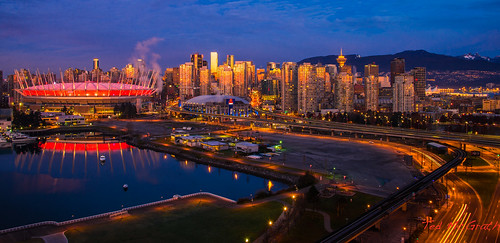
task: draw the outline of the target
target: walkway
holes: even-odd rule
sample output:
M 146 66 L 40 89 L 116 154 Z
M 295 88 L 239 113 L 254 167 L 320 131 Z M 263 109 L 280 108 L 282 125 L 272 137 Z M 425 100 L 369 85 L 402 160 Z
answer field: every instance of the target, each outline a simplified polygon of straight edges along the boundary
M 330 215 L 323 211 L 315 210 L 307 208 L 305 209 L 308 211 L 316 212 L 320 214 L 324 217 L 324 227 L 326 231 L 330 233 L 334 231 L 333 230 L 331 227 L 331 222 Z
M 41 238 L 43 239 L 45 243 L 68 243 L 68 241 L 65 235 L 64 236 L 64 232 L 60 232 L 58 233 L 52 234 L 40 237 Z

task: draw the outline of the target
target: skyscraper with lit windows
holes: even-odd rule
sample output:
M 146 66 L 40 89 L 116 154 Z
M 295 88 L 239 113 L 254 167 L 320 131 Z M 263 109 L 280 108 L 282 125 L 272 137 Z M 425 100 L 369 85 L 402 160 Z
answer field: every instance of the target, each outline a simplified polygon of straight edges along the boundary
M 211 52 L 210 55 L 210 71 L 212 75 L 216 74 L 217 73 L 218 63 L 218 53 L 216 52 Z
M 366 110 L 377 111 L 378 109 L 378 105 L 379 97 L 378 97 L 380 85 L 379 84 L 379 66 L 374 64 L 367 64 L 369 65 L 365 65 L 364 81 L 365 97 L 365 108 Z
M 230 66 L 226 65 L 220 65 L 218 68 L 219 86 L 219 94 L 222 95 L 233 95 L 233 72 Z
M 282 64 L 281 73 L 282 76 L 281 81 L 281 99 L 282 109 L 284 113 L 293 112 L 297 112 L 297 107 L 298 103 L 297 98 L 298 74 L 297 64 L 293 62 L 285 62 Z
M 414 85 L 414 77 L 409 73 L 405 73 L 399 75 L 395 77 L 395 81 L 393 85 L 393 112 L 413 112 L 415 108 L 414 106 L 415 102 Z
M 211 77 L 210 71 L 206 65 L 199 69 L 201 70 L 199 71 L 200 75 L 200 95 L 209 95 L 211 94 L 210 89 L 210 75 Z
M 180 100 L 183 101 L 187 100 L 193 97 L 194 97 L 194 89 L 195 87 L 193 73 L 194 68 L 194 64 L 191 62 L 186 62 L 185 64 L 181 64 L 179 68 L 180 82 L 179 88 L 179 92 Z

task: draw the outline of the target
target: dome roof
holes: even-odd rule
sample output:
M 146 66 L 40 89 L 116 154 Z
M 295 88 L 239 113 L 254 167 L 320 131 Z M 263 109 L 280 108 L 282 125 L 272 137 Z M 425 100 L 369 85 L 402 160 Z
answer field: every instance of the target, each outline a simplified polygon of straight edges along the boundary
M 233 96 L 227 95 L 201 95 L 203 96 L 198 96 L 188 100 L 183 103 L 186 104 L 195 104 L 204 105 L 207 103 L 225 103 L 227 99 L 233 99 L 235 103 L 236 102 L 240 102 L 245 104 L 249 104 L 250 103 L 246 100 L 240 97 Z

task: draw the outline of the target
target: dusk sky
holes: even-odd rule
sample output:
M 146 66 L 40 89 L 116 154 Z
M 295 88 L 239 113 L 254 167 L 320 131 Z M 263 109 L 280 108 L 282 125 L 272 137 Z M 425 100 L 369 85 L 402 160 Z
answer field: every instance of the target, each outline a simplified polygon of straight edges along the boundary
M 4 75 L 12 73 L 13 69 L 25 68 L 56 71 L 70 67 L 91 69 L 92 59 L 99 58 L 103 71 L 115 66 L 121 69 L 134 58 L 144 56 L 149 65 L 156 58 L 162 69 L 189 61 L 189 55 L 195 52 L 202 53 L 208 61 L 210 51 L 218 51 L 220 65 L 228 54 L 234 54 L 236 60 L 251 60 L 260 68 L 267 62 L 298 61 L 306 57 L 337 54 L 342 47 L 345 54 L 375 55 L 380 54 L 391 54 L 406 50 L 424 49 L 430 52 L 457 56 L 470 52 L 478 52 L 482 55 L 491 57 L 500 55 L 500 0 L 471 1 L 449 0 L 443 1 L 428 0 L 414 1 L 248 1 L 168 1 L 158 0 L 130 1 L 120 0 L 110 1 L 92 0 L 78 1 L 0 0 L 0 70 L 4 70 Z

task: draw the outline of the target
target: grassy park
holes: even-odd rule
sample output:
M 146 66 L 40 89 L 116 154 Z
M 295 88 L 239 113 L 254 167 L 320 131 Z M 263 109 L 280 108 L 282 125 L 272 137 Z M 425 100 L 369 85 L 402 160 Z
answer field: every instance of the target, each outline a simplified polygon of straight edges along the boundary
M 483 207 L 487 209 L 490 203 L 491 199 L 496 187 L 498 181 L 498 177 L 497 173 L 493 172 L 458 172 L 455 174 L 468 183 L 476 190 L 480 197 L 483 203 Z
M 105 222 L 74 227 L 65 232 L 69 242 L 149 242 L 153 240 L 158 242 L 244 242 L 246 238 L 254 240 L 264 232 L 270 220 L 276 220 L 282 212 L 282 204 L 275 202 L 268 202 L 256 205 L 246 205 L 238 207 L 218 205 L 204 199 L 197 199 L 173 206 L 162 206 L 138 213 L 133 212 L 127 216 Z

